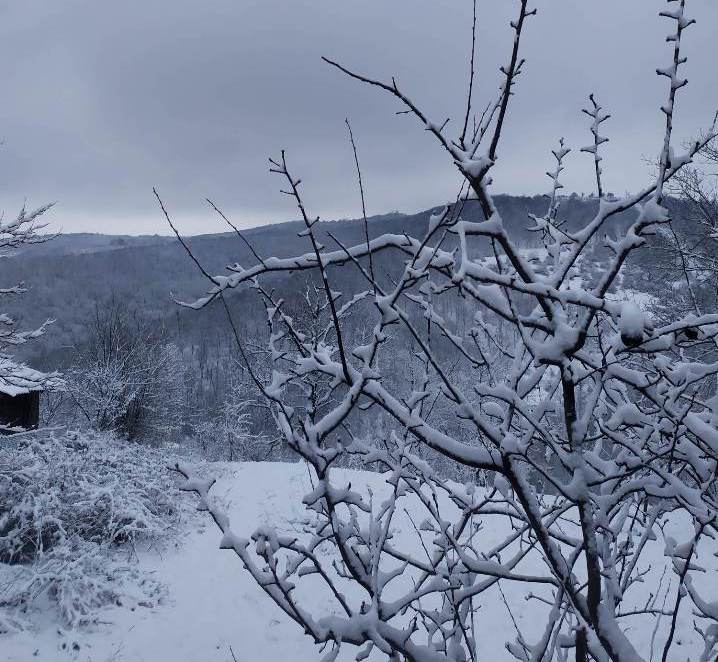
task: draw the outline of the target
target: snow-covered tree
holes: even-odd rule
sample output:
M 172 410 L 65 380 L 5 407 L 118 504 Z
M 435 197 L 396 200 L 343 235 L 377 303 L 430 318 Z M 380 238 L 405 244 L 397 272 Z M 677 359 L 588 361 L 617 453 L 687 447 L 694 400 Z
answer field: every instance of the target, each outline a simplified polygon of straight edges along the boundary
M 681 294 L 686 307 L 698 315 L 704 307 L 715 308 L 718 297 L 718 171 L 718 140 L 713 139 L 705 144 L 692 164 L 681 170 L 670 184 L 670 193 L 676 198 L 683 221 L 661 231 L 662 244 L 668 258 L 663 271 Z
M 38 338 L 44 334 L 49 321 L 36 328 L 29 330 L 18 330 L 15 321 L 10 315 L 0 313 L 0 393 L 13 396 L 58 385 L 57 375 L 46 374 L 33 369 L 13 357 L 14 348 Z M 33 210 L 27 210 L 24 206 L 14 218 L 6 219 L 4 215 L 0 216 L 0 258 L 7 256 L 15 250 L 28 245 L 47 241 L 51 236 L 39 232 L 48 225 L 40 220 L 43 215 L 53 205 L 47 205 Z M 0 297 L 8 297 L 21 295 L 27 290 L 22 282 L 14 285 L 0 289 Z
M 562 140 L 554 152 L 546 214 L 529 219 L 546 249 L 528 254 L 518 248 L 495 206 L 490 187 L 517 80 L 522 72 L 522 36 L 535 12 L 525 0 L 518 0 L 510 51 L 496 99 L 475 116 L 473 52 L 468 96 L 457 136 L 449 135 L 449 122 L 433 122 L 395 81 L 370 78 L 327 59 L 334 68 L 389 95 L 436 140 L 462 176 L 458 198 L 431 217 L 426 233 L 371 236 L 369 223 L 359 244 L 323 246 L 284 153 L 270 163 L 304 219 L 308 253 L 285 259 L 257 255 L 254 266 L 233 265 L 225 276 L 212 276 L 208 295 L 189 305 L 199 309 L 237 287 L 252 287 L 266 304 L 274 372 L 268 383 L 251 373 L 287 442 L 311 467 L 314 489 L 303 500 L 313 517 L 310 535 L 298 538 L 264 525 L 248 538 L 238 535 L 210 493 L 212 482 L 193 478 L 191 466 L 176 465 L 223 533 L 221 547 L 234 551 L 262 589 L 325 650 L 324 661 L 333 661 L 352 647 L 356 658 L 433 662 L 483 660 L 481 625 L 488 604 L 512 617 L 517 605 L 531 602 L 531 623 L 514 621 L 517 638 L 506 643 L 507 654 L 525 662 L 568 658 L 625 661 L 675 658 L 674 645 L 698 640 L 700 660 L 714 660 L 718 631 L 718 599 L 715 580 L 703 567 L 714 551 L 718 520 L 718 400 L 714 356 L 718 334 L 718 313 L 689 314 L 655 326 L 635 304 L 620 302 L 615 293 L 628 261 L 658 228 L 671 226 L 664 198 L 668 185 L 716 133 L 713 125 L 683 154 L 673 150 L 676 98 L 687 82 L 681 77 L 683 35 L 692 22 L 685 13 L 685 0 L 669 0 L 661 14 L 670 24 L 671 62 L 657 72 L 667 83 L 658 171 L 642 190 L 618 199 L 605 193 L 601 148 L 607 113 L 593 95 L 588 103 L 591 143 L 582 149 L 593 161 L 599 210 L 576 230 L 562 225 L 559 190 L 570 149 Z M 266 275 L 314 270 L 329 302 L 326 334 L 305 335 L 264 280 Z M 386 490 L 369 494 L 334 478 L 333 469 L 349 454 L 385 472 Z M 410 338 L 425 369 L 423 378 L 408 388 L 386 371 L 393 352 Z M 346 332 L 346 317 L 361 305 L 374 312 L 373 328 L 360 343 Z M 352 433 L 359 417 L 394 421 L 387 436 L 367 443 Z M 340 294 L 331 284 L 341 269 L 355 269 L 367 283 L 363 292 Z M 449 479 L 425 458 L 424 449 L 477 476 L 463 484 Z M 451 299 L 474 310 L 469 329 L 455 324 L 440 303 Z M 404 261 L 399 278 L 383 275 L 386 253 Z M 311 612 L 303 591 L 325 592 L 324 609 Z M 462 211 L 469 204 L 481 207 L 482 221 L 464 221 Z M 239 328 L 232 326 L 248 371 L 253 367 Z M 627 229 L 616 224 L 618 214 L 632 210 L 635 218 Z M 585 270 L 589 255 L 600 249 L 602 258 L 596 269 Z
M 266 439 L 265 435 L 254 433 L 252 423 L 252 407 L 256 405 L 255 398 L 248 394 L 244 384 L 239 383 L 232 386 L 221 404 L 207 416 L 196 427 L 196 433 L 204 456 L 231 461 L 244 460 L 266 460 L 275 448 L 275 440 Z
M 182 420 L 185 373 L 177 347 L 168 342 L 161 332 L 153 327 L 118 301 L 113 299 L 105 304 L 97 306 L 94 319 L 90 325 L 88 339 L 76 349 L 74 363 L 66 372 L 67 391 L 82 420 L 92 428 L 99 431 L 112 430 L 131 440 L 153 434 L 166 434 L 181 426 Z

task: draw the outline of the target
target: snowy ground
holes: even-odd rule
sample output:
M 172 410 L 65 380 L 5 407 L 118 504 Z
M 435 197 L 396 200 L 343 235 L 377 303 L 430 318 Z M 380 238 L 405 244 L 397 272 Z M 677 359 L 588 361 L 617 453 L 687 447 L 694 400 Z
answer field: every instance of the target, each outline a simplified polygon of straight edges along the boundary
M 102 613 L 102 623 L 91 630 L 65 631 L 58 629 L 56 621 L 35 619 L 35 630 L 0 637 L 0 661 L 7 662 L 76 660 L 90 662 L 233 662 L 233 657 L 240 662 L 313 662 L 321 657 L 315 647 L 254 583 L 233 554 L 218 548 L 220 536 L 207 516 L 196 512 L 182 522 L 177 543 L 159 553 L 155 551 L 140 552 L 141 563 L 154 571 L 156 578 L 167 586 L 169 596 L 161 606 L 154 608 L 115 607 Z M 307 471 L 303 464 L 259 463 L 214 464 L 210 467 L 220 478 L 212 493 L 227 506 L 235 531 L 248 535 L 258 524 L 273 523 L 288 531 L 300 531 L 304 514 L 300 500 L 310 488 Z M 510 659 L 503 642 L 514 638 L 513 624 L 498 594 L 481 608 L 479 629 L 486 634 L 480 644 L 485 659 Z M 535 603 L 527 603 L 512 593 L 521 590 L 519 586 L 508 584 L 505 589 L 509 602 L 524 604 L 523 610 L 512 612 L 519 626 L 531 637 L 542 627 Z M 348 472 L 354 486 L 370 484 L 377 489 L 382 478 L 375 474 Z M 640 624 L 639 650 L 648 651 L 654 623 Z M 692 647 L 678 645 L 674 659 L 684 660 L 696 652 Z M 680 620 L 679 631 L 689 634 L 693 626 L 688 613 Z M 655 646 L 662 641 L 660 626 Z
M 239 662 L 259 660 L 317 660 L 315 649 L 269 600 L 248 575 L 234 555 L 218 549 L 219 535 L 212 522 L 204 514 L 198 513 L 185 521 L 178 542 L 160 553 L 153 551 L 140 552 L 142 565 L 154 569 L 156 578 L 168 587 L 168 597 L 164 605 L 153 609 L 137 608 L 133 611 L 120 607 L 102 612 L 102 623 L 89 631 L 61 631 L 54 622 L 37 622 L 37 631 L 0 637 L 0 659 L 8 662 L 76 660 L 86 662 L 232 662 L 231 646 Z M 223 476 L 212 492 L 226 502 L 238 529 L 251 531 L 261 522 L 284 523 L 293 520 L 290 497 L 307 491 L 306 470 L 301 464 L 266 464 L 217 465 L 217 472 Z

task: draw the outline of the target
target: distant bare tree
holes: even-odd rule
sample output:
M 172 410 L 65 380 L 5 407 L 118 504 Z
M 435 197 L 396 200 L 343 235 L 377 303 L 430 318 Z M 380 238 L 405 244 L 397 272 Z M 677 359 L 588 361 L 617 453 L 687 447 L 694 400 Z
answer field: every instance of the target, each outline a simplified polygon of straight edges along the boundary
M 178 350 L 164 338 L 163 334 L 130 310 L 121 302 L 114 298 L 105 305 L 97 305 L 94 319 L 89 327 L 89 336 L 86 342 L 77 348 L 74 364 L 67 370 L 67 391 L 84 420 L 95 430 L 114 430 L 129 439 L 159 434 L 164 435 L 181 425 L 181 413 L 184 407 L 183 394 L 184 370 L 178 356 Z
M 198 424 L 196 433 L 205 456 L 230 461 L 244 460 L 255 461 L 267 460 L 275 449 L 278 441 L 253 431 L 253 414 L 252 410 L 255 405 L 254 399 L 240 383 L 231 387 L 224 400 L 215 411 L 205 412 L 205 419 Z
M 656 623 L 660 659 L 673 659 L 681 617 L 692 610 L 694 628 L 680 631 L 681 644 L 697 646 L 700 661 L 715 660 L 718 626 L 715 582 L 699 581 L 718 534 L 718 399 L 715 386 L 718 366 L 712 359 L 718 336 L 718 313 L 681 315 L 661 326 L 652 326 L 638 307 L 614 297 L 629 258 L 671 220 L 665 201 L 667 186 L 715 136 L 714 125 L 682 155 L 672 149 L 675 99 L 686 82 L 681 76 L 683 35 L 692 22 L 685 14 L 685 0 L 669 0 L 662 14 L 670 23 L 671 63 L 657 72 L 668 81 L 658 172 L 643 189 L 618 200 L 604 193 L 601 147 L 607 112 L 590 96 L 591 144 L 583 149 L 593 160 L 599 204 L 596 214 L 571 232 L 560 223 L 560 178 L 570 150 L 562 141 L 554 154 L 549 201 L 545 214 L 532 219 L 545 247 L 542 256 L 526 256 L 506 230 L 489 188 L 517 79 L 522 71 L 521 42 L 527 22 L 537 12 L 518 0 L 511 49 L 497 97 L 479 114 L 473 113 L 474 61 L 460 135 L 448 136 L 448 122 L 433 122 L 394 80 L 374 80 L 327 59 L 344 74 L 389 94 L 435 138 L 461 174 L 462 186 L 456 201 L 434 215 L 424 236 L 386 234 L 350 245 L 323 246 L 284 153 L 270 163 L 304 222 L 309 252 L 287 259 L 259 256 L 254 266 L 233 265 L 225 276 L 212 276 L 196 263 L 212 284 L 206 296 L 188 306 L 199 309 L 240 285 L 253 288 L 266 305 L 273 376 L 265 381 L 255 372 L 238 326 L 230 319 L 241 355 L 286 441 L 310 466 L 314 488 L 302 501 L 316 519 L 305 539 L 263 525 L 248 538 L 237 535 L 210 492 L 212 481 L 194 478 L 191 466 L 176 465 L 223 533 L 221 548 L 233 550 L 258 584 L 325 652 L 323 662 L 332 662 L 351 645 L 358 661 L 375 654 L 395 662 L 461 662 L 483 660 L 480 602 L 505 604 L 509 614 L 527 599 L 540 633 L 529 635 L 515 619 L 516 639 L 506 643 L 507 652 L 522 662 L 566 659 L 629 662 L 654 659 L 654 646 L 635 634 Z M 324 333 L 306 334 L 263 280 L 268 274 L 315 271 L 327 301 Z M 333 471 L 349 454 L 383 470 L 386 484 L 382 493 L 361 491 L 340 481 Z M 425 369 L 422 380 L 392 380 L 393 358 L 409 337 Z M 447 479 L 418 452 L 424 448 L 478 476 L 464 485 Z M 374 441 L 359 440 L 352 429 L 358 417 L 393 420 L 389 434 Z M 369 337 L 359 343 L 347 331 L 346 316 L 363 304 L 373 311 Z M 356 269 L 367 287 L 355 296 L 342 296 L 331 284 L 340 269 Z M 459 328 L 439 302 L 458 296 L 475 310 L 471 328 Z M 389 251 L 402 258 L 403 274 L 387 278 L 376 268 L 378 255 Z M 609 254 L 592 277 L 584 268 L 586 256 L 601 239 Z M 482 208 L 483 221 L 465 221 L 461 214 L 469 198 Z M 489 242 L 494 254 L 488 261 L 472 250 L 478 241 Z M 311 611 L 300 587 L 324 596 Z M 619 213 L 634 210 L 630 227 L 615 229 Z M 521 587 L 520 595 L 503 593 L 506 586 Z
M 714 309 L 718 300 L 718 140 L 709 140 L 700 151 L 693 163 L 680 171 L 671 183 L 670 191 L 677 199 L 681 207 L 681 221 L 665 228 L 661 235 L 667 246 L 669 262 L 667 271 L 672 279 L 685 294 L 685 300 L 690 309 L 698 313 L 707 305 Z

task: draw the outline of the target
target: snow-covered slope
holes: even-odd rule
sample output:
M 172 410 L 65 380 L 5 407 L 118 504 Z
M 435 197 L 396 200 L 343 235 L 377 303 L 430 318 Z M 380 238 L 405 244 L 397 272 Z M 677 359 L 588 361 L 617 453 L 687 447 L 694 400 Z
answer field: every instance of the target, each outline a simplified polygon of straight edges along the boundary
M 140 551 L 141 564 L 155 571 L 156 579 L 168 586 L 168 597 L 160 607 L 128 609 L 119 605 L 101 614 L 102 623 L 90 631 L 61 631 L 54 622 L 37 618 L 35 630 L 0 637 L 0 661 L 9 662 L 77 660 L 87 662 L 233 662 L 233 658 L 241 662 L 314 662 L 322 657 L 309 639 L 282 613 L 256 585 L 233 553 L 218 549 L 220 536 L 208 516 L 194 512 L 182 522 L 177 541 L 169 549 Z M 228 509 L 235 531 L 248 534 L 261 524 L 273 524 L 301 535 L 306 515 L 300 498 L 312 489 L 305 464 L 235 463 L 208 465 L 204 469 L 219 478 L 212 494 Z M 514 621 L 528 637 L 535 637 L 541 629 L 540 604 L 523 601 L 521 585 L 502 582 L 502 590 L 511 605 L 524 605 L 509 612 L 499 592 L 485 596 L 479 614 L 478 631 L 485 633 L 479 643 L 485 660 L 511 659 L 503 644 L 515 637 Z M 659 653 L 668 623 L 664 618 L 654 633 L 654 619 L 633 624 L 632 638 L 642 652 L 649 652 L 653 638 L 655 653 Z M 383 481 L 380 475 L 362 472 L 341 471 L 357 490 L 369 487 L 380 493 Z M 679 619 L 678 636 L 687 639 L 674 649 L 683 661 L 697 652 L 688 643 L 692 629 L 691 615 L 686 613 Z M 663 567 L 663 550 L 654 547 L 645 561 Z M 308 596 L 311 607 L 320 607 L 315 596 Z M 353 659 L 348 648 L 339 659 Z M 485 530 L 482 535 L 493 536 L 501 533 Z M 647 592 L 655 590 L 657 586 L 646 586 Z

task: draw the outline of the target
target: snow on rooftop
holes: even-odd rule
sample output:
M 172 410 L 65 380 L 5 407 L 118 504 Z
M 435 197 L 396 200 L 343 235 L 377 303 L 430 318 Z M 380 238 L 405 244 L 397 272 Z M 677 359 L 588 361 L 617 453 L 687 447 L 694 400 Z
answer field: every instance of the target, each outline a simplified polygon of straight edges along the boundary
M 35 391 L 41 391 L 45 389 L 52 376 L 33 369 L 23 364 L 16 363 L 11 359 L 7 357 L 0 357 L 0 393 L 13 397 Z

